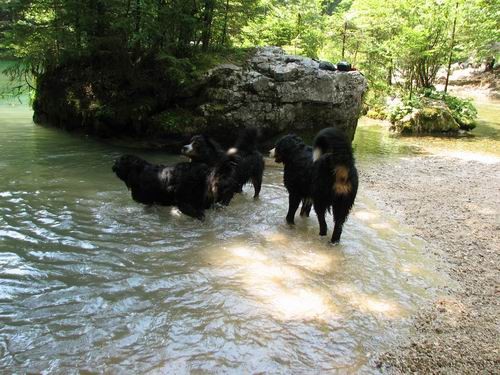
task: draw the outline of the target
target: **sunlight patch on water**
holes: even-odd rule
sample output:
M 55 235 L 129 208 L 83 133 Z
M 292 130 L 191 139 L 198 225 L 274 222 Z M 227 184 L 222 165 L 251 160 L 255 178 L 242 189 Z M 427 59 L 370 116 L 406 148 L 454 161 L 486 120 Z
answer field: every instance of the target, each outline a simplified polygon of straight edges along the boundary
M 390 223 L 386 222 L 382 222 L 378 223 L 373 223 L 369 224 L 372 228 L 382 230 L 387 230 L 392 228 L 392 226 Z
M 298 289 L 292 290 L 288 288 L 278 287 L 271 289 L 264 290 L 258 295 L 272 306 L 273 314 L 276 317 L 283 320 L 323 320 L 335 318 L 340 318 L 329 298 L 314 290 L 302 289 Z
M 324 294 L 305 285 L 307 281 L 303 271 L 281 260 L 264 255 L 261 250 L 238 245 L 227 249 L 234 257 L 227 260 L 226 266 L 239 268 L 239 276 L 248 293 L 252 296 L 257 297 L 260 303 L 260 307 L 268 311 L 273 317 L 283 320 L 301 320 L 324 319 L 333 317 L 334 308 L 331 300 Z M 309 264 L 314 264 L 314 261 L 307 260 Z
M 339 267 L 341 261 L 340 256 L 335 253 L 330 254 L 322 253 L 317 253 L 310 252 L 302 254 L 285 254 L 285 257 L 289 263 L 293 264 L 311 271 L 324 272 L 329 272 L 335 270 Z
M 378 295 L 371 295 L 361 291 L 353 285 L 341 284 L 334 286 L 336 293 L 346 299 L 350 305 L 358 309 L 362 312 L 373 313 L 378 315 L 385 319 L 399 319 L 408 315 L 409 311 L 392 299 Z
M 375 212 L 371 211 L 361 210 L 357 210 L 359 211 L 354 212 L 353 216 L 363 221 L 370 221 L 376 219 L 378 215 Z

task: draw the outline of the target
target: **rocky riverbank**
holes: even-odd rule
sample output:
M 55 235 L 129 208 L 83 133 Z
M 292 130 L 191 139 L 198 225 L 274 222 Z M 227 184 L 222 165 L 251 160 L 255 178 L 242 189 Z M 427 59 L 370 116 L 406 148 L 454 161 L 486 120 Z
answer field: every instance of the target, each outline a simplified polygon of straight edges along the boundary
M 423 307 L 413 320 L 413 335 L 400 345 L 374 359 L 374 365 L 390 373 L 451 374 L 497 374 L 500 363 L 498 322 L 500 317 L 498 287 L 500 260 L 498 256 L 500 245 L 498 210 L 500 206 L 500 159 L 496 157 L 477 158 L 472 160 L 455 156 L 431 155 L 394 159 L 380 163 L 374 168 L 362 171 L 361 179 L 365 192 L 376 201 L 380 208 L 394 214 L 405 224 L 413 228 L 415 234 L 426 241 L 425 251 L 437 257 L 442 270 L 450 275 L 457 283 L 442 290 L 444 296 Z
M 500 69 L 485 71 L 484 67 L 478 68 L 471 68 L 457 69 L 453 70 L 449 78 L 449 91 L 451 92 L 455 91 L 468 92 L 474 96 L 478 95 L 487 96 L 494 99 L 500 99 Z M 445 72 L 441 71 L 437 81 L 438 83 L 437 87 L 443 90 L 445 81 Z

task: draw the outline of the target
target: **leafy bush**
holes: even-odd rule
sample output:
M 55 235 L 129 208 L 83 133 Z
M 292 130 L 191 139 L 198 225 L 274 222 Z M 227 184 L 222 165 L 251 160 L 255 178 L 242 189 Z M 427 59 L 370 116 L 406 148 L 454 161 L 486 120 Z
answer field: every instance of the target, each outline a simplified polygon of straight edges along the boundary
M 443 98 L 445 102 L 451 111 L 454 118 L 463 130 L 470 130 L 476 127 L 477 110 L 470 99 L 463 99 L 459 98 L 449 95 L 445 95 Z
M 366 114 L 367 117 L 374 119 L 383 120 L 387 119 L 388 115 L 385 108 L 384 107 L 374 106 L 375 107 L 371 107 Z
M 413 111 L 414 107 L 411 106 L 404 103 L 392 107 L 389 112 L 389 119 L 391 123 L 394 123 L 400 120 Z
M 422 108 L 423 104 L 420 97 L 413 96 L 412 98 L 407 97 L 403 98 L 400 104 L 389 107 L 388 114 L 389 120 L 394 123 L 400 120 L 415 110 Z

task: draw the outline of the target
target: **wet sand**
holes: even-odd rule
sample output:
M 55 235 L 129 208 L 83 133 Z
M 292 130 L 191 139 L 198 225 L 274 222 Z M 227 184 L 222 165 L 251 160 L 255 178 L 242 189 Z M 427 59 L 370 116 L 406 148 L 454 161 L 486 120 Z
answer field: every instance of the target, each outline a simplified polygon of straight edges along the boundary
M 381 208 L 395 215 L 426 243 L 424 251 L 437 259 L 441 270 L 457 282 L 442 289 L 442 296 L 425 306 L 412 318 L 413 334 L 373 360 L 373 365 L 388 373 L 494 374 L 500 372 L 499 317 L 499 258 L 500 240 L 499 236 L 500 178 L 500 158 L 493 156 L 472 155 L 457 153 L 443 153 L 438 155 L 414 156 L 389 159 L 361 172 L 361 187 Z

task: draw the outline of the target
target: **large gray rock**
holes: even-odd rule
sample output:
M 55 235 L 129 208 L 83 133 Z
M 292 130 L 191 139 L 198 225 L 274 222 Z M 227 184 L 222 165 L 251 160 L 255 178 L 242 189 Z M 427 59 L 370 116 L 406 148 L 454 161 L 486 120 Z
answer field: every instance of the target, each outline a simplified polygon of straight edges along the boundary
M 334 71 L 331 64 L 299 56 L 287 55 L 280 47 L 264 47 L 258 49 L 242 67 L 226 63 L 207 72 L 205 88 L 201 94 L 203 99 L 196 109 L 196 114 L 205 118 L 209 129 L 222 132 L 245 126 L 255 126 L 262 129 L 265 135 L 271 136 L 290 131 L 307 132 L 331 126 L 342 129 L 352 138 L 354 135 L 362 104 L 362 98 L 368 86 L 364 76 L 357 71 L 344 72 Z

